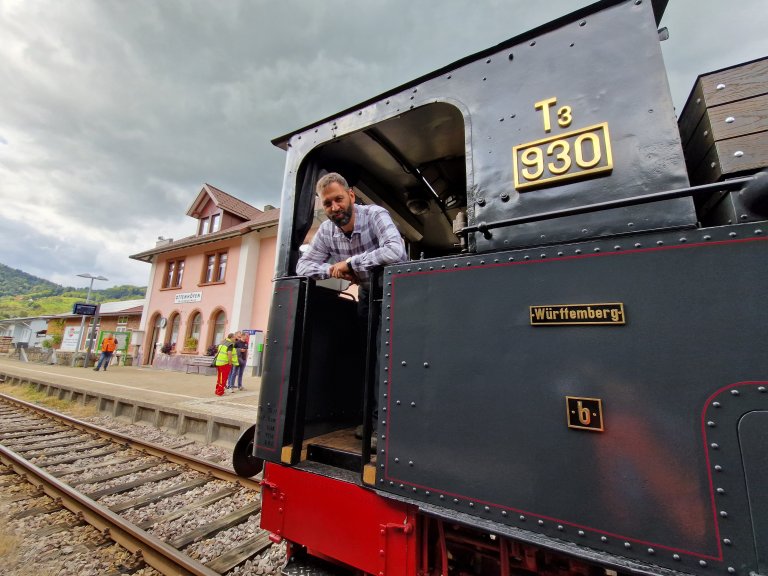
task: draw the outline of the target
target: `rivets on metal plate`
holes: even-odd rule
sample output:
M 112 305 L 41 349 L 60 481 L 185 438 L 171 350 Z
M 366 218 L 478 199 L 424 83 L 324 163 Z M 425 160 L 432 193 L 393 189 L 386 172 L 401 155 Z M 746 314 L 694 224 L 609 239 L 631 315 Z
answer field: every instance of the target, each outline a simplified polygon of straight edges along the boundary
M 728 517 L 728 513 L 725 511 L 720 511 L 720 513 L 719 513 L 722 518 L 726 518 Z
M 475 506 L 473 502 L 469 502 L 469 506 L 470 508 L 474 508 L 474 506 Z
M 730 546 L 732 543 L 731 539 L 725 538 L 723 540 L 724 545 Z
M 731 116 L 730 116 L 725 119 L 725 123 L 729 123 L 729 124 L 734 122 L 735 120 L 735 118 Z
M 755 235 L 761 235 L 763 233 L 762 229 L 756 229 L 754 232 Z
M 476 202 L 478 206 L 484 206 L 485 204 L 486 203 L 484 198 L 483 197 L 479 197 Z
M 490 508 L 489 506 L 485 506 L 484 509 L 486 512 L 490 512 Z
M 584 537 L 585 536 L 585 532 L 583 530 L 579 530 L 578 533 L 578 534 L 580 537 Z
M 738 150 L 734 152 L 733 156 L 737 158 L 739 158 L 743 157 L 744 153 L 743 151 L 739 150 Z
M 595 253 L 599 253 L 601 251 L 599 247 L 597 247 L 593 249 L 594 254 Z
M 765 393 L 766 391 L 766 387 L 764 386 L 760 386 L 759 385 L 758 390 L 761 393 Z
M 716 425 L 717 424 L 713 421 L 708 421 L 707 424 L 708 427 L 715 427 Z
M 429 366 L 430 366 L 428 362 L 424 362 L 423 364 L 424 368 L 429 368 Z
M 586 25 L 586 20 L 584 20 L 579 23 L 580 28 L 581 27 L 582 27 Z
M 602 536 L 600 539 L 603 543 L 607 543 L 608 542 L 608 538 L 606 536 Z
M 730 391 L 730 392 L 732 396 L 739 396 L 740 394 L 739 390 L 735 389 L 734 389 Z
M 707 566 L 707 562 L 703 560 L 701 560 L 700 559 L 699 564 L 701 567 L 705 567 Z
M 716 465 L 715 464 L 714 469 L 717 472 L 721 472 L 723 468 L 722 467 L 721 465 Z
M 558 525 L 557 528 L 558 531 L 564 531 L 564 527 L 562 525 Z
M 519 518 L 521 521 L 525 521 L 526 519 L 527 518 L 523 515 L 520 515 Z
M 680 243 L 685 243 L 687 242 L 687 238 L 685 237 L 681 237 L 679 240 Z
M 715 443 L 713 443 L 710 445 L 713 450 L 715 450 L 719 449 L 719 444 Z
M 624 545 L 625 549 L 631 549 L 631 544 L 628 542 L 624 542 Z
M 404 366 L 408 365 L 407 364 L 406 361 L 401 361 L 401 365 Z
M 648 548 L 647 551 L 649 555 L 653 555 L 655 554 L 655 550 L 652 548 Z
M 576 249 L 575 252 L 575 254 L 580 254 L 583 252 L 579 249 Z
M 680 555 L 678 554 L 673 554 L 673 559 L 676 561 L 680 561 L 681 559 Z
M 542 520 L 538 520 L 538 522 L 537 522 L 539 526 L 544 526 L 544 521 Z
M 659 246 L 663 246 L 664 244 L 664 242 L 660 240 L 655 243 Z
M 503 517 L 506 517 L 508 515 L 507 511 L 503 510 L 501 513 Z
M 719 408 L 721 407 L 721 403 L 717 401 L 716 401 L 712 403 L 712 406 L 715 408 Z
M 736 573 L 736 569 L 733 567 L 728 567 L 727 570 L 729 574 L 734 574 Z
M 703 239 L 706 241 L 707 241 L 711 240 L 711 236 L 709 235 L 704 235 Z
M 642 244 L 640 243 L 635 243 L 634 246 L 636 248 L 641 248 L 642 246 Z
M 717 91 L 718 90 L 721 90 L 725 88 L 726 86 L 725 84 L 721 83 L 716 86 Z

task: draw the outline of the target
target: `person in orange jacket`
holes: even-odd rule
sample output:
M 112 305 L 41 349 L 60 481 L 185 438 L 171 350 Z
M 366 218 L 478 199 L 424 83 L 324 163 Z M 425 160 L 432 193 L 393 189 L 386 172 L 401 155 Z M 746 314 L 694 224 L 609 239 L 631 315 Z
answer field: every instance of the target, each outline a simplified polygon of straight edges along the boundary
M 117 347 L 117 342 L 113 334 L 109 334 L 103 339 L 102 343 L 101 354 L 97 364 L 94 370 L 97 371 L 103 366 L 103 370 L 106 371 L 112 357 Z

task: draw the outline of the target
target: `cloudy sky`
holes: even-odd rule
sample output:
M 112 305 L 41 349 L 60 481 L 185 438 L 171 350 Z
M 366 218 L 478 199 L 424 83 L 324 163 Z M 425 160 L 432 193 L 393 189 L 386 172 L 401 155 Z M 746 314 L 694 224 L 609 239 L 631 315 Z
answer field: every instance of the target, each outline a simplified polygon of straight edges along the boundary
M 178 238 L 194 233 L 194 221 L 184 214 L 205 181 L 260 208 L 266 203 L 278 205 L 285 155 L 270 140 L 590 3 L 578 0 L 177 0 L 0 0 L 0 262 L 61 284 L 83 286 L 88 283 L 75 275 L 88 272 L 110 278 L 98 288 L 127 283 L 146 286 L 150 265 L 129 260 L 127 255 L 151 248 L 158 236 Z M 765 0 L 670 0 L 663 23 L 672 36 L 662 44 L 675 106 L 680 110 L 698 74 L 767 55 L 768 7 Z

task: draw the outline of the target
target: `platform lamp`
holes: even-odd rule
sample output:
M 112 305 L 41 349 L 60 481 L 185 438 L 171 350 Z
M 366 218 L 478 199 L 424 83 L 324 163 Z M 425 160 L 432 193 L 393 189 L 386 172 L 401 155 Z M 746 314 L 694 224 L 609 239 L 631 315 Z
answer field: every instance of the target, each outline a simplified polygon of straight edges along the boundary
M 108 278 L 101 276 L 94 276 L 88 273 L 83 273 L 76 276 L 90 279 L 90 282 L 86 298 L 86 304 L 89 302 L 94 280 L 108 281 Z M 78 349 L 82 338 L 85 320 L 85 315 L 82 315 L 80 330 L 78 337 Z M 77 351 L 74 352 L 71 365 L 74 368 L 77 355 Z M 87 367 L 87 355 L 84 359 L 84 367 Z

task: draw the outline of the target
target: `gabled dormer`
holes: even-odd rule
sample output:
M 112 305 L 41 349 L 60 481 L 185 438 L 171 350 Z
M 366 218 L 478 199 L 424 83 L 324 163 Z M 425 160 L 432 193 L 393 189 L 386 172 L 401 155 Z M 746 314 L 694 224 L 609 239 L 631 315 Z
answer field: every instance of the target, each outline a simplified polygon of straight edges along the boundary
M 197 196 L 188 210 L 187 215 L 197 219 L 198 223 L 197 234 L 199 236 L 218 232 L 258 218 L 263 212 L 247 203 L 240 200 L 206 183 Z

